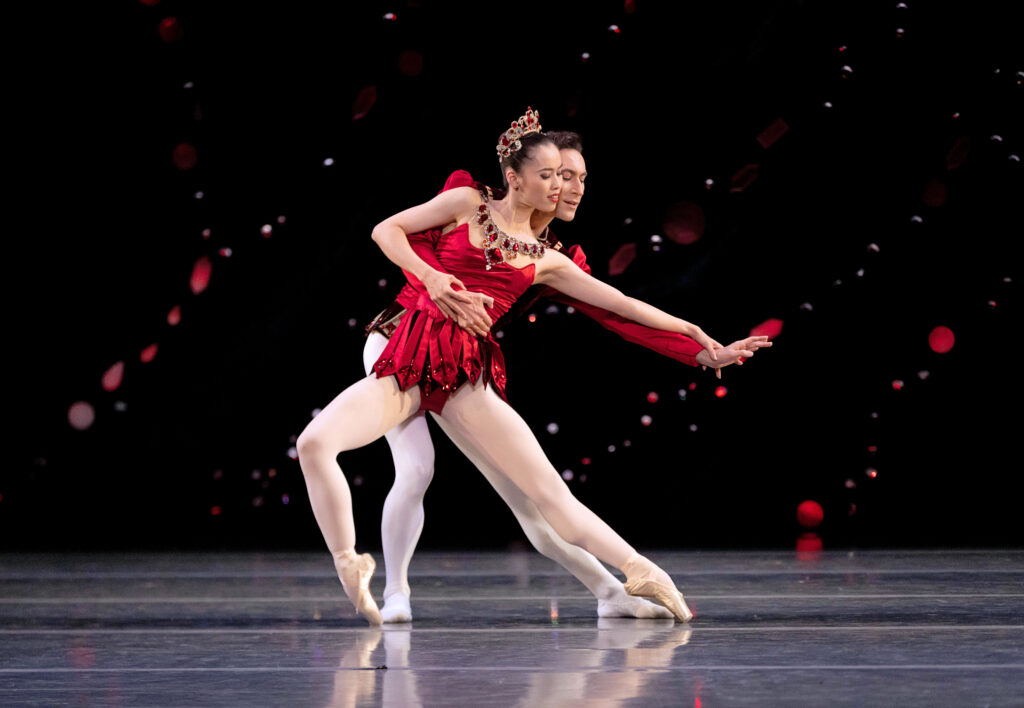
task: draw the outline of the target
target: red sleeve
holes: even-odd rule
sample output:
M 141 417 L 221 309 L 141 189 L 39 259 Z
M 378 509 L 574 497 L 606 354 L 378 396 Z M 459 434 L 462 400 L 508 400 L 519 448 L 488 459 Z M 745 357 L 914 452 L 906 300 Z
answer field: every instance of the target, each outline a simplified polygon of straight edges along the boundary
M 573 307 L 624 339 L 691 366 L 697 366 L 696 355 L 704 348 L 698 343 L 682 334 L 651 328 L 632 321 L 606 310 L 571 298 L 549 287 L 542 289 L 541 295 Z M 589 274 L 591 270 L 586 261 L 586 256 L 577 244 L 563 251 L 574 263 Z
M 438 260 L 435 251 L 436 245 L 440 235 L 440 230 L 430 230 L 428 231 L 408 235 L 409 244 L 420 258 L 431 267 L 440 272 L 448 273 Z M 450 174 L 444 186 L 439 193 L 458 187 L 467 186 L 477 186 L 470 174 L 464 170 L 459 170 Z M 424 292 L 425 288 L 417 278 L 407 271 L 403 271 L 408 282 L 419 291 Z

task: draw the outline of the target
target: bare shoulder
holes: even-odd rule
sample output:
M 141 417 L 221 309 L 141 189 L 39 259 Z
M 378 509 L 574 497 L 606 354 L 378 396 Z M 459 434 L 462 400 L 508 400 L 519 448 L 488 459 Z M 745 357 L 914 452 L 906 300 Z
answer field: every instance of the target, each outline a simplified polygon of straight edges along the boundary
M 535 273 L 535 282 L 539 284 L 545 283 L 560 272 L 563 272 L 567 265 L 572 265 L 572 261 L 564 254 L 552 248 L 547 248 L 543 257 L 536 261 L 537 265 Z
M 458 215 L 458 223 L 469 221 L 483 200 L 478 190 L 473 187 L 467 186 L 460 186 L 448 190 L 437 196 L 444 197 L 454 209 Z

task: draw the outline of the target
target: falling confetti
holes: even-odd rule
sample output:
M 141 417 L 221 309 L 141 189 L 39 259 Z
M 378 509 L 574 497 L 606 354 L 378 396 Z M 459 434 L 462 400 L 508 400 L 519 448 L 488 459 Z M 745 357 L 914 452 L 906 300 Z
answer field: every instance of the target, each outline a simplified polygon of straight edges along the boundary
M 140 361 L 144 363 L 148 363 L 153 361 L 158 351 L 158 345 L 155 342 L 144 349 L 140 354 Z
M 897 391 L 901 391 L 904 386 L 904 381 L 896 379 L 892 383 L 892 388 Z
M 171 326 L 175 326 L 181 323 L 181 309 L 180 305 L 176 305 L 168 312 L 167 319 L 167 323 Z
M 646 398 L 649 403 L 656 403 L 659 399 L 658 393 L 652 391 L 647 394 Z
M 547 432 L 553 435 L 559 433 L 559 427 L 557 423 L 552 422 L 547 425 Z
M 419 52 L 412 50 L 406 50 L 399 55 L 398 62 L 399 71 L 404 75 L 410 77 L 418 76 L 423 71 L 424 65 L 424 61 L 423 57 Z
M 272 234 L 273 228 L 271 224 L 266 224 L 261 227 L 261 233 L 264 238 L 269 238 Z
M 644 415 L 641 417 L 641 421 L 642 425 L 646 426 L 650 426 L 652 422 L 652 417 L 648 415 Z
M 562 477 L 567 481 L 571 481 L 575 475 L 572 470 L 567 469 L 562 472 Z
M 789 131 L 789 126 L 782 118 L 778 118 L 761 133 L 757 136 L 757 140 L 760 145 L 766 149 L 770 147 Z
M 716 397 L 720 398 L 724 398 L 728 393 L 728 389 L 724 386 L 717 386 L 714 393 Z

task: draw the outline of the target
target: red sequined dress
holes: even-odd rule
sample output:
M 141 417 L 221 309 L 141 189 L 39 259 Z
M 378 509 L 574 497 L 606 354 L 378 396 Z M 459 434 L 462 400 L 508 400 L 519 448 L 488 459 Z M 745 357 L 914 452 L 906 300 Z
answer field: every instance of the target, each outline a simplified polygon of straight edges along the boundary
M 483 377 L 505 399 L 506 372 L 502 353 L 491 333 L 485 338 L 475 337 L 445 318 L 430 299 L 423 284 L 409 272 L 403 270 L 408 281 L 394 303 L 376 317 L 366 330 L 377 331 L 391 339 L 374 366 L 377 376 L 395 375 L 402 391 L 418 384 L 421 388 L 421 409 L 440 412 L 449 395 L 466 380 L 475 383 Z M 464 224 L 445 234 L 435 231 L 409 235 L 410 245 L 423 260 L 437 270 L 455 275 L 472 291 L 484 292 L 494 297 L 493 318 L 496 322 L 532 284 L 535 266 L 531 263 L 520 270 L 508 263 L 498 263 L 488 272 L 483 251 L 468 242 L 468 225 Z M 572 306 L 623 338 L 691 366 L 697 366 L 695 357 L 702 349 L 701 345 L 681 334 L 650 328 L 603 309 L 573 299 L 550 288 L 537 286 L 526 299 L 549 297 Z M 442 191 L 468 185 L 479 190 L 486 201 L 492 195 L 489 188 L 473 180 L 468 172 L 460 170 L 450 175 Z M 585 256 L 578 244 L 562 251 L 584 271 L 591 272 Z M 562 250 L 561 244 L 549 237 L 547 241 L 551 248 Z

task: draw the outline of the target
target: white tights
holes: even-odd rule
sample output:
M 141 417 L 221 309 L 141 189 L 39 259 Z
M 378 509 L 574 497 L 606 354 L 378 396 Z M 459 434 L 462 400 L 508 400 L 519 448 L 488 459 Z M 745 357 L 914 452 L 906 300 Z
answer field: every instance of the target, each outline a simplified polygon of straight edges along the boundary
M 599 559 L 621 569 L 636 554 L 632 547 L 572 495 L 564 481 L 547 459 L 529 427 L 513 409 L 484 384 L 464 385 L 449 398 L 440 417 L 450 435 L 472 449 L 474 461 L 495 472 L 518 489 L 562 540 L 588 550 Z M 350 489 L 336 459 L 339 453 L 372 443 L 418 412 L 420 400 L 418 387 L 401 392 L 393 375 L 378 379 L 371 374 L 341 392 L 310 422 L 297 439 L 297 449 L 313 512 L 326 542 L 336 561 L 355 548 L 355 537 Z M 418 536 L 422 521 L 422 511 L 412 519 L 406 538 Z M 671 580 L 659 569 L 659 576 L 670 584 Z
M 382 539 L 387 581 L 384 593 L 385 600 L 395 593 L 411 594 L 408 582 L 408 567 L 424 523 L 423 497 L 433 477 L 434 450 L 423 410 L 418 412 L 385 434 L 395 464 L 395 482 L 385 502 L 382 521 Z M 537 505 L 506 476 L 477 450 L 472 439 L 459 432 L 459 428 L 444 417 L 432 414 L 434 419 L 448 436 L 481 472 L 510 508 L 533 546 L 542 554 L 560 564 L 576 577 L 600 600 L 626 599 L 621 583 L 591 554 L 563 540 L 541 513 Z M 365 370 L 368 374 L 389 340 L 382 335 L 374 331 L 367 339 L 363 354 Z

